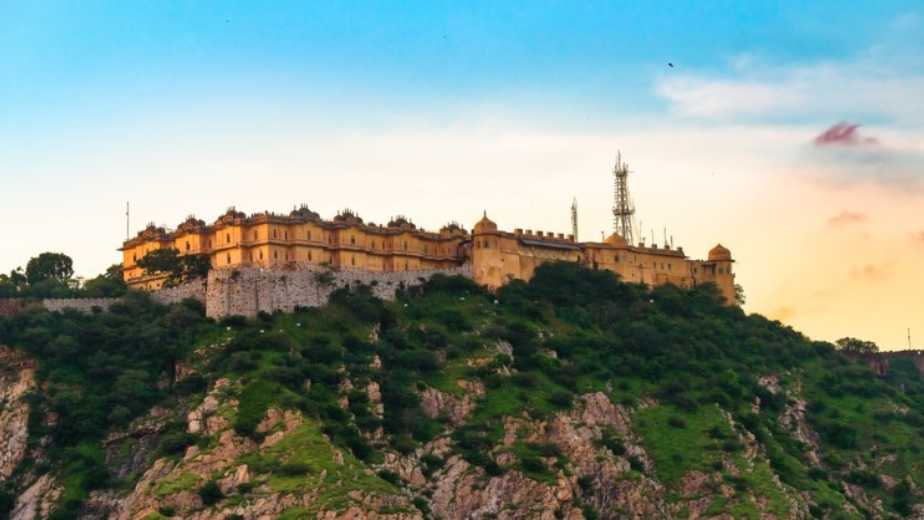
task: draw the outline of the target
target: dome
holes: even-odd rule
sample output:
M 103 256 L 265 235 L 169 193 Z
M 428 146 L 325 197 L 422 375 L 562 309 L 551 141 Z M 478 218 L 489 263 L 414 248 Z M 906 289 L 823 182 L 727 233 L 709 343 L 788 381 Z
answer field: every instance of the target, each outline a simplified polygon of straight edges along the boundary
M 612 233 L 607 239 L 606 237 L 605 243 L 613 246 L 620 247 L 624 247 L 628 245 L 625 239 L 617 233 Z
M 491 220 L 487 217 L 485 212 L 483 217 L 476 223 L 473 230 L 475 233 L 484 232 L 488 232 L 497 231 L 497 225 Z
M 726 248 L 720 244 L 718 244 L 713 248 L 709 251 L 708 258 L 709 261 L 731 261 L 732 259 L 730 250 Z

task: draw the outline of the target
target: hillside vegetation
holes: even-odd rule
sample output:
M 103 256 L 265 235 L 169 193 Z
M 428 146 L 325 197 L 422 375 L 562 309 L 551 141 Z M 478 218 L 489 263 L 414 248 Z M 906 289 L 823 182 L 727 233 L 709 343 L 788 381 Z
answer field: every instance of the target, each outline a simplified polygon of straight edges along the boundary
M 28 451 L 0 490 L 0 512 L 22 510 L 24 492 L 48 474 L 44 497 L 51 518 L 254 518 L 269 511 L 283 518 L 332 518 L 351 510 L 384 518 L 677 518 L 723 516 L 738 518 L 879 518 L 920 516 L 924 476 L 924 384 L 915 369 L 897 362 L 884 379 L 846 358 L 829 343 L 812 341 L 779 323 L 723 305 L 714 287 L 649 289 L 571 264 L 543 265 L 529 283 L 512 282 L 493 295 L 462 277 L 439 276 L 384 303 L 363 287 L 338 290 L 326 307 L 246 319 L 208 320 L 196 301 L 163 307 L 132 291 L 106 314 L 33 311 L 0 319 L 0 343 L 26 352 L 37 364 L 35 390 L 29 393 Z

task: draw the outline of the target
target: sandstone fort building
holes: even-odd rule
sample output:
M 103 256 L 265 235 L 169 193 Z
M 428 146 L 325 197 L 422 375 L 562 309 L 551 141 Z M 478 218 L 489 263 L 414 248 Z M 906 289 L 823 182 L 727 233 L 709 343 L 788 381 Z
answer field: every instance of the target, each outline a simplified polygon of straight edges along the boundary
M 398 273 L 459 272 L 490 288 L 497 288 L 511 280 L 529 280 L 538 266 L 549 261 L 577 262 L 592 269 L 605 269 L 618 274 L 624 281 L 656 286 L 668 283 L 687 288 L 706 283 L 714 283 L 730 305 L 736 303 L 732 253 L 720 244 L 712 248 L 705 260 L 689 259 L 681 248 L 629 243 L 616 232 L 601 242 L 579 242 L 571 235 L 519 228 L 504 232 L 485 214 L 469 231 L 457 224 L 448 224 L 436 232 L 419 229 L 405 217 L 398 217 L 383 225 L 367 223 L 352 211 L 344 210 L 328 221 L 304 205 L 288 214 L 262 213 L 248 215 L 232 208 L 209 224 L 192 216 L 172 230 L 150 225 L 122 245 L 124 279 L 130 287 L 156 290 L 163 286 L 167 275 L 147 272 L 137 264 L 145 255 L 160 248 L 173 248 L 181 254 L 208 254 L 213 271 L 234 271 L 257 268 L 261 271 L 290 272 L 327 266 L 339 272 L 370 275 L 363 279 L 375 279 L 376 274 Z

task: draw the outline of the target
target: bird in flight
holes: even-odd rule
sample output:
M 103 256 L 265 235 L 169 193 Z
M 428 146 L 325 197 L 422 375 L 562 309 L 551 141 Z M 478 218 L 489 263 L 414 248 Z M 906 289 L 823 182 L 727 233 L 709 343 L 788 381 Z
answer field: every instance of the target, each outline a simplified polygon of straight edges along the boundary
M 674 64 L 672 62 L 668 62 L 668 64 L 667 64 L 670 68 L 674 68 Z

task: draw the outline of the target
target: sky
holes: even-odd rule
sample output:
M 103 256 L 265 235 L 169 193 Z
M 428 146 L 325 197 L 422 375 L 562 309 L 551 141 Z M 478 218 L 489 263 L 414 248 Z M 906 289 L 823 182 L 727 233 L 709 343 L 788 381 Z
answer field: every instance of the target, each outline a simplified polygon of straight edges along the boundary
M 10 271 L 44 250 L 70 254 L 80 275 L 93 276 L 121 259 L 116 250 L 126 235 L 125 202 L 131 201 L 131 234 L 150 222 L 173 227 L 191 213 L 210 222 L 232 204 L 242 211 L 286 211 L 303 202 L 328 218 L 347 206 L 375 223 L 401 213 L 432 230 L 453 219 L 469 227 L 485 212 L 505 230 L 517 227 L 569 232 L 571 199 L 578 198 L 581 240 L 596 240 L 612 231 L 612 167 L 618 150 L 631 166 L 630 187 L 643 233 L 660 244 L 666 231 L 692 257 L 703 257 L 719 241 L 733 252 L 748 311 L 765 314 L 820 340 L 851 336 L 877 341 L 885 349 L 906 348 L 909 327 L 915 347 L 924 346 L 924 6 L 919 1 L 819 2 L 444 2 L 101 2 L 0 2 L 0 272 Z

